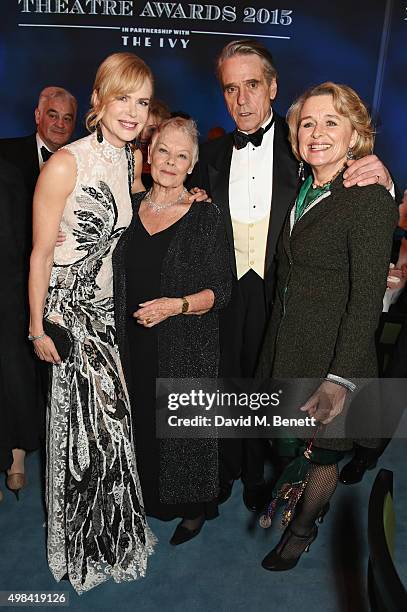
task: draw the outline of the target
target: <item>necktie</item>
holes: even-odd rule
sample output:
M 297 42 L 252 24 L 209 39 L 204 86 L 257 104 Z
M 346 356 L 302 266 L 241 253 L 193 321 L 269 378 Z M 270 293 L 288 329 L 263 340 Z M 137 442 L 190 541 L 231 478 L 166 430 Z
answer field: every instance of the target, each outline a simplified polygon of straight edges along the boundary
M 264 134 L 271 128 L 274 123 L 274 115 L 269 123 L 265 128 L 261 127 L 255 132 L 250 134 L 247 134 L 236 129 L 233 133 L 234 145 L 238 150 L 246 147 L 249 142 L 256 147 L 260 146 L 262 142 Z
M 42 146 L 40 150 L 41 152 L 42 159 L 44 163 L 52 156 L 53 152 L 49 151 L 45 146 Z

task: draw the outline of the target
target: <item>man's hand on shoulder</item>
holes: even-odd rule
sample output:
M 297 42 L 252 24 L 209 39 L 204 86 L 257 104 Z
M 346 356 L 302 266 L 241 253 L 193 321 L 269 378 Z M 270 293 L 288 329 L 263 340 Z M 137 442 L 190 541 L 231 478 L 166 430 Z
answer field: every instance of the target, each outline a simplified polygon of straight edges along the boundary
M 195 188 L 190 189 L 189 194 L 190 194 L 189 198 L 189 202 L 191 203 L 195 201 L 201 202 L 204 201 L 211 203 L 212 199 L 208 197 L 208 195 L 206 191 L 205 190 L 198 187 L 193 187 Z
M 393 182 L 387 169 L 376 155 L 369 155 L 357 160 L 348 160 L 347 163 L 348 167 L 344 175 L 344 187 L 350 187 L 356 185 L 360 187 L 373 184 L 380 184 L 386 188 L 389 192 L 393 187 Z

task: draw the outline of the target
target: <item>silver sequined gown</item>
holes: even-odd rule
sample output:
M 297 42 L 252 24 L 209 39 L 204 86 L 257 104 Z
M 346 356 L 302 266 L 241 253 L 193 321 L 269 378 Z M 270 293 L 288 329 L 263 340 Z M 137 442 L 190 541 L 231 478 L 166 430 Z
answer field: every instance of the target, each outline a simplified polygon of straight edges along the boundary
M 98 143 L 94 133 L 64 148 L 75 157 L 77 168 L 76 185 L 65 206 L 61 227 L 68 237 L 63 246 L 56 248 L 44 315 L 69 329 L 75 338 L 71 356 L 60 365 L 52 366 L 52 384 L 49 398 L 47 452 L 48 561 L 54 577 L 59 581 L 66 573 L 78 593 L 91 589 L 111 577 L 117 582 L 133 580 L 145 574 L 148 556 L 153 550 L 154 538 L 146 522 L 131 435 L 130 405 L 116 342 L 113 303 L 112 253 L 119 238 L 130 222 L 132 217 L 128 177 L 128 161 L 125 149 L 117 149 L 105 141 Z

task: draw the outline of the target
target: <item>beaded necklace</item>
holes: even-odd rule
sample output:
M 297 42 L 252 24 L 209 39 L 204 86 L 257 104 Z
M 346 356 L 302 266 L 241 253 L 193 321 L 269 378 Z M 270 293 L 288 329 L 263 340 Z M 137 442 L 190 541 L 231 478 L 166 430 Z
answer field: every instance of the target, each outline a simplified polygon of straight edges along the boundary
M 320 186 L 314 186 L 313 179 L 311 175 L 305 180 L 300 190 L 296 203 L 294 222 L 295 223 L 300 219 L 308 207 L 318 199 L 321 195 L 329 190 L 332 183 L 342 171 L 344 167 L 341 167 L 329 181 Z

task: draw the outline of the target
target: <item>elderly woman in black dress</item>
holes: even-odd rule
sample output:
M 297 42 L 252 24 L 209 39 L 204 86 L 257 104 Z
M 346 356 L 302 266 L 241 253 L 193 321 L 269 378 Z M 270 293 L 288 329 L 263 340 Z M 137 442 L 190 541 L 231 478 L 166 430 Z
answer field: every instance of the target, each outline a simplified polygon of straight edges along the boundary
M 197 131 L 194 121 L 181 118 L 173 118 L 163 122 L 153 137 L 149 152 L 153 185 L 150 190 L 133 196 L 133 221 L 115 251 L 115 294 L 117 322 L 126 377 L 131 397 L 137 460 L 146 513 L 163 520 L 182 518 L 171 540 L 174 545 L 187 541 L 198 534 L 205 520 L 217 517 L 217 449 L 214 440 L 157 440 L 155 432 L 155 381 L 157 377 L 168 378 L 216 377 L 218 372 L 219 351 L 217 311 L 226 305 L 230 291 L 230 277 L 227 242 L 220 211 L 214 203 L 193 202 L 183 185 L 187 175 L 192 172 L 198 153 Z
M 288 114 L 291 144 L 297 158 L 311 167 L 312 173 L 304 182 L 284 226 L 278 249 L 278 273 L 275 302 L 257 374 L 262 377 L 326 379 L 301 409 L 326 425 L 342 411 L 347 398 L 354 388 L 350 378 L 368 378 L 376 376 L 375 332 L 381 311 L 391 250 L 393 232 L 397 222 L 397 209 L 389 193 L 379 185 L 344 189 L 342 177 L 348 159 L 372 153 L 373 133 L 368 112 L 357 94 L 349 87 L 328 82 L 306 92 L 291 107 Z M 278 545 L 263 559 L 263 567 L 269 570 L 286 570 L 295 566 L 299 558 L 317 536 L 315 521 L 321 514 L 335 490 L 338 479 L 337 463 L 342 451 L 352 446 L 350 440 L 325 440 L 316 438 L 309 471 L 309 479 L 303 494 L 301 508 L 285 531 Z M 302 454 L 302 442 L 298 440 L 298 453 Z

